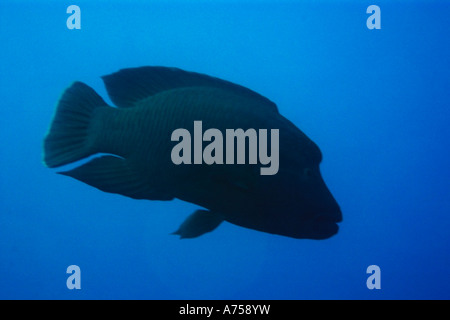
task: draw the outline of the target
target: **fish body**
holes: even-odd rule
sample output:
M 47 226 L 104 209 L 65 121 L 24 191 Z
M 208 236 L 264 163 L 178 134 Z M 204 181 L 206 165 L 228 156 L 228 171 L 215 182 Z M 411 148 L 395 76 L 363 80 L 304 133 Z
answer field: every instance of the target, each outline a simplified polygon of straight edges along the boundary
M 249 89 L 217 78 L 173 68 L 157 67 L 143 67 L 123 70 L 103 78 L 110 98 L 117 107 L 111 107 L 91 88 L 80 82 L 76 82 L 66 90 L 60 100 L 51 127 L 44 141 L 44 161 L 48 167 L 58 167 L 94 155 L 99 156 L 76 168 L 62 173 L 106 192 L 116 193 L 136 199 L 163 200 L 180 199 L 203 207 L 187 218 L 175 233 L 182 238 L 192 238 L 213 230 L 223 221 L 265 232 L 297 238 L 326 239 L 338 231 L 337 223 L 343 219 L 337 203 L 324 183 L 319 170 L 322 155 L 317 145 L 292 123 L 281 115 L 273 102 Z M 268 142 L 267 153 L 277 154 L 277 167 L 269 174 L 262 174 L 263 164 L 249 162 L 251 150 L 248 145 L 245 163 L 225 163 L 226 154 L 221 161 L 216 147 L 213 153 L 218 163 L 208 164 L 201 159 L 209 145 L 227 137 L 225 133 L 232 129 L 258 133 L 277 132 L 277 148 Z M 174 148 L 177 144 L 172 134 L 181 128 L 188 131 L 193 147 L 182 151 L 193 153 L 187 163 L 175 164 L 173 160 Z M 205 138 L 207 132 L 224 133 L 209 139 Z M 231 151 L 223 147 L 220 152 Z

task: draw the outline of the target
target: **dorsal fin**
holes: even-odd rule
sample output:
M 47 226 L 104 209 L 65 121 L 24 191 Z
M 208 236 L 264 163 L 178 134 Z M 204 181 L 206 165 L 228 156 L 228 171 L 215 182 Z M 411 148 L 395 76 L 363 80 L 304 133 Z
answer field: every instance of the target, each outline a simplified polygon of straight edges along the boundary
M 151 96 L 164 91 L 178 88 L 189 87 L 209 87 L 222 88 L 227 90 L 231 90 L 235 93 L 246 97 L 258 100 L 269 109 L 278 113 L 277 106 L 273 102 L 259 94 L 247 88 L 221 79 L 198 73 L 184 71 L 178 68 L 160 67 L 141 67 L 124 69 L 112 74 L 102 77 L 111 100 L 119 107 L 123 108 L 132 107 L 138 102 Z

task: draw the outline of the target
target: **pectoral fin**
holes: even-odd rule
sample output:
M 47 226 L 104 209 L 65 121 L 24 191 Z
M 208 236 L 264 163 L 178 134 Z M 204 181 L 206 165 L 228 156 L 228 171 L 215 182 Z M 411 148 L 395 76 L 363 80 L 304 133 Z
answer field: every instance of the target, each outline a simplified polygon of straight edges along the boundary
M 204 210 L 197 210 L 187 218 L 173 234 L 180 236 L 180 239 L 187 238 L 194 238 L 199 236 L 205 233 L 213 231 L 224 220 L 221 215 L 210 211 Z
M 76 168 L 65 172 L 59 172 L 60 174 L 72 177 L 105 192 L 120 194 L 136 199 L 165 200 L 171 200 L 173 197 L 160 192 L 150 187 L 147 181 L 143 179 L 139 173 L 133 171 L 127 164 L 127 160 L 114 156 L 102 156 Z

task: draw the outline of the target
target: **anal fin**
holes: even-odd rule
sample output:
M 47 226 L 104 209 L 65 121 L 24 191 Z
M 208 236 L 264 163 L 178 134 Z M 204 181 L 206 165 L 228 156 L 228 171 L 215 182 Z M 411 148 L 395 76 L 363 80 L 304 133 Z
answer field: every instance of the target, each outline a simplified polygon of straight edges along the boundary
M 187 218 L 173 234 L 180 236 L 180 239 L 187 238 L 194 238 L 199 236 L 205 233 L 210 232 L 217 228 L 224 219 L 221 215 L 210 211 L 204 210 L 197 210 Z
M 138 199 L 161 200 L 170 200 L 174 198 L 149 187 L 148 182 L 130 168 L 125 159 L 113 156 L 104 156 L 96 158 L 81 166 L 66 172 L 58 172 L 61 174 L 72 177 L 98 189 L 105 192 L 120 194 L 131 198 Z

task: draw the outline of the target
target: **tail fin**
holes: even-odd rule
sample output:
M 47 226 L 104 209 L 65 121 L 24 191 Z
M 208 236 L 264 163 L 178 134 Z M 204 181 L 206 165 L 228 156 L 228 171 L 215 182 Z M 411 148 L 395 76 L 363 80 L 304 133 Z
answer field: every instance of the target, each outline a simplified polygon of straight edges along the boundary
M 89 137 L 88 130 L 95 108 L 108 105 L 103 100 L 93 89 L 81 82 L 75 82 L 65 91 L 60 100 L 50 129 L 44 141 L 44 162 L 49 167 L 57 167 L 63 165 L 85 158 L 93 153 L 92 147 L 89 142 Z

